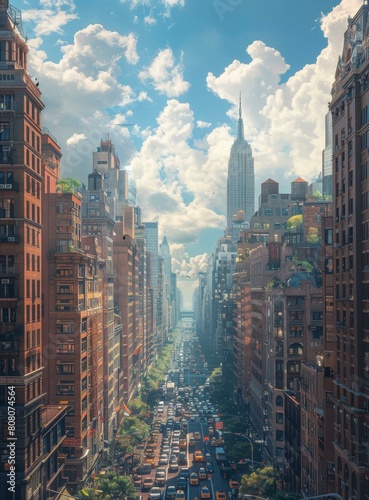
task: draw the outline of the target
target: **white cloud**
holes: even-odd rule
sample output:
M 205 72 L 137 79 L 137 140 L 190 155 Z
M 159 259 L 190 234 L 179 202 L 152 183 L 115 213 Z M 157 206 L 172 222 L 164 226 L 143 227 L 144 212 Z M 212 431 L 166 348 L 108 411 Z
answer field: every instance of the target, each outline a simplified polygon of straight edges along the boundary
M 196 122 L 196 126 L 199 128 L 208 128 L 212 125 L 211 124 L 210 122 L 207 122 L 199 120 Z
M 241 90 L 246 139 L 251 143 L 255 160 L 255 170 L 261 183 L 266 177 L 273 177 L 277 180 L 285 178 L 292 180 L 294 176 L 300 175 L 310 181 L 321 169 L 321 152 L 324 147 L 324 117 L 326 113 L 338 55 L 342 52 L 343 42 L 343 34 L 346 28 L 348 15 L 354 15 L 360 6 L 360 0 L 344 0 L 321 20 L 321 28 L 328 42 L 314 63 L 305 66 L 281 85 L 280 78 L 290 67 L 279 52 L 260 41 L 255 41 L 246 48 L 252 62 L 247 63 L 235 60 L 217 77 L 209 73 L 207 79 L 208 87 L 220 97 L 229 101 L 233 105 L 228 114 L 237 117 L 239 91 Z
M 168 101 L 157 120 L 158 126 L 144 140 L 140 151 L 131 162 L 132 171 L 137 183 L 139 203 L 147 220 L 153 219 L 159 215 L 161 227 L 167 228 L 169 240 L 184 243 L 193 242 L 198 239 L 200 231 L 206 228 L 223 228 L 226 220 L 218 208 L 223 208 L 227 158 L 232 140 L 226 127 L 220 127 L 210 132 L 204 139 L 202 149 L 191 146 L 194 124 L 193 112 L 188 103 L 181 103 L 173 99 Z
M 23 20 L 31 22 L 35 24 L 35 28 L 34 28 L 36 36 L 48 35 L 52 33 L 56 33 L 63 34 L 63 29 L 61 28 L 73 20 L 78 19 L 78 15 L 75 12 L 76 7 L 73 0 L 40 0 L 42 9 L 34 9 L 24 10 L 22 13 Z M 63 6 L 67 8 L 67 10 L 63 10 Z
M 125 3 L 129 3 L 132 10 L 140 6 L 154 6 L 154 8 L 157 4 L 158 0 L 120 0 L 120 3 L 125 4 Z M 182 8 L 185 4 L 185 0 L 160 0 L 160 4 L 167 8 L 172 8 L 176 6 L 181 6 Z
M 124 114 L 121 109 L 138 101 L 150 100 L 145 89 L 141 84 L 137 89 L 123 83 L 122 73 L 136 64 L 139 58 L 136 50 L 137 38 L 132 32 L 125 35 L 106 29 L 98 24 L 88 26 L 75 33 L 73 42 L 60 48 L 62 55 L 59 61 L 50 61 L 43 45 L 43 39 L 39 37 L 29 40 L 30 51 L 29 64 L 30 73 L 39 79 L 45 105 L 43 116 L 43 122 L 57 137 L 63 152 L 62 165 L 63 175 L 73 175 L 82 180 L 86 178 L 91 169 L 92 152 L 99 144 L 101 138 L 105 138 L 109 132 L 111 139 L 116 141 L 118 148 L 127 156 L 121 160 L 127 161 L 135 148 L 127 130 L 118 126 L 114 118 L 107 110 L 116 108 L 115 115 Z M 76 130 L 87 138 L 70 144 L 71 138 Z
M 144 23 L 147 25 L 154 25 L 158 22 L 157 21 L 154 17 L 150 16 L 145 16 L 144 19 Z
M 139 74 L 141 81 L 150 81 L 157 91 L 164 94 L 168 97 L 176 97 L 188 91 L 189 83 L 184 80 L 183 75 L 184 70 L 182 60 L 179 64 L 175 64 L 173 53 L 171 49 L 167 48 L 168 49 L 161 50 L 154 59 L 149 67 L 143 69 Z
M 82 133 L 79 134 L 75 133 L 65 141 L 68 146 L 74 145 L 80 142 L 81 141 L 86 140 L 87 138 L 86 134 Z

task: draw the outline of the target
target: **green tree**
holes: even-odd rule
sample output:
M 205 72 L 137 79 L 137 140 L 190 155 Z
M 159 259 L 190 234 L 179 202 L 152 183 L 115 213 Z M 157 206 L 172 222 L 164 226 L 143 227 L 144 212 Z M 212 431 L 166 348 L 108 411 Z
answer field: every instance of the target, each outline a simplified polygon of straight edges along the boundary
M 302 230 L 302 214 L 298 214 L 300 215 L 295 215 L 291 217 L 287 220 L 287 228 L 294 232 L 298 232 Z
M 129 416 L 124 418 L 122 426 L 120 430 L 121 436 L 126 437 L 130 436 L 130 445 L 135 446 L 140 444 L 147 439 L 149 434 L 149 426 L 138 417 L 136 416 Z
M 104 475 L 100 475 L 95 478 L 95 485 L 97 490 L 99 490 L 96 495 L 98 495 L 96 500 L 123 500 L 125 497 L 129 500 L 134 500 L 136 495 L 135 488 L 130 477 L 128 476 L 121 476 L 114 472 L 112 472 Z
M 82 184 L 78 179 L 72 178 L 65 178 L 63 179 L 59 179 L 57 182 L 56 190 L 57 192 L 68 193 L 75 193 L 75 192 L 80 190 L 82 185 Z
M 139 398 L 135 398 L 131 400 L 129 404 L 129 408 L 131 411 L 132 416 L 136 416 L 142 419 L 144 419 L 150 410 L 149 406 Z
M 317 190 L 313 192 L 313 196 L 316 201 L 323 201 L 323 197 L 322 193 L 318 190 Z
M 242 478 L 240 488 L 240 497 L 245 494 L 252 495 L 269 498 L 274 496 L 276 491 L 276 487 L 275 476 L 273 467 L 266 467 L 257 470 L 249 475 L 244 475 Z

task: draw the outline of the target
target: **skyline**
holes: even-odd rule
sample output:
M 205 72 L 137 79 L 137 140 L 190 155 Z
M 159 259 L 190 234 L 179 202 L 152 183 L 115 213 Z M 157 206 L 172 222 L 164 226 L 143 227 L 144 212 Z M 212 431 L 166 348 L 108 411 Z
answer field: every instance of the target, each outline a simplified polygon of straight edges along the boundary
M 42 122 L 56 137 L 62 149 L 62 176 L 73 176 L 85 183 L 92 168 L 92 153 L 102 138 L 111 137 L 123 165 L 129 166 L 137 183 L 138 203 L 142 208 L 144 220 L 159 220 L 159 242 L 165 229 L 171 247 L 173 271 L 177 273 L 186 304 L 197 280 L 188 278 L 205 269 L 208 256 L 225 227 L 227 167 L 231 146 L 236 136 L 239 92 L 241 92 L 246 139 L 252 147 L 255 164 L 255 195 L 259 195 L 261 182 L 270 177 L 280 182 L 280 192 L 287 192 L 291 181 L 300 176 L 310 182 L 321 171 L 321 156 L 324 145 L 324 121 L 338 57 L 342 50 L 342 42 L 348 15 L 353 15 L 362 3 L 358 0 L 311 2 L 309 6 L 300 5 L 298 14 L 292 0 L 286 3 L 283 10 L 269 0 L 260 6 L 247 2 L 176 0 L 148 1 L 106 1 L 102 9 L 96 0 L 85 6 L 81 0 L 26 0 L 12 3 L 22 11 L 24 28 L 30 48 L 30 74 L 39 81 L 45 108 Z

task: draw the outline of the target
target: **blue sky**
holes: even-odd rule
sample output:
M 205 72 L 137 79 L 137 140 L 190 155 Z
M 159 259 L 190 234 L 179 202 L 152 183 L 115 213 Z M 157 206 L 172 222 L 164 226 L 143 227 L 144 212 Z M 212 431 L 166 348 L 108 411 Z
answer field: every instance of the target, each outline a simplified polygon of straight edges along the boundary
M 289 192 L 291 182 L 300 175 L 310 181 L 321 171 L 321 151 L 324 146 L 324 119 L 338 56 L 341 52 L 348 15 L 354 15 L 362 0 L 292 0 L 255 2 L 250 0 L 58 0 L 13 0 L 14 6 L 21 10 L 30 48 L 29 71 L 39 81 L 45 105 L 42 122 L 56 137 L 63 151 L 62 172 L 64 176 L 74 176 L 85 182 L 91 170 L 93 151 L 108 134 L 115 144 L 122 164 L 130 168 L 138 186 L 138 200 L 146 220 L 159 219 L 161 235 L 165 229 L 172 252 L 174 269 L 179 275 L 187 302 L 196 283 L 197 272 L 205 269 L 208 255 L 212 252 L 225 224 L 227 162 L 236 127 L 238 96 L 241 90 L 246 139 L 250 142 L 255 160 L 256 192 L 259 196 L 261 182 L 270 177 L 280 182 L 280 191 Z M 194 276 L 193 280 L 185 279 L 189 274 Z

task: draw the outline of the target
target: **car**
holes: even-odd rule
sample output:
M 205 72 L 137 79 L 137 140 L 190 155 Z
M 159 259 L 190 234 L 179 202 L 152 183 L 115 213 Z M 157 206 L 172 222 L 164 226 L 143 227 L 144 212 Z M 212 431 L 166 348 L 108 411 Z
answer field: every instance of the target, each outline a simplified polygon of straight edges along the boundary
M 187 465 L 187 454 L 184 452 L 180 452 L 179 457 L 179 461 L 180 465 Z
M 218 500 L 227 500 L 227 497 L 225 491 L 222 489 L 220 489 L 215 492 L 215 499 Z
M 156 486 L 165 486 L 167 479 L 167 473 L 165 468 L 161 468 L 156 470 L 155 481 Z
M 180 476 L 187 478 L 189 478 L 190 474 L 190 471 L 188 467 L 184 468 L 182 467 L 180 470 Z
M 178 438 L 179 440 L 180 436 L 180 430 L 175 430 L 173 433 L 173 437 L 176 438 Z
M 166 491 L 166 500 L 175 500 L 177 490 L 175 486 L 173 485 L 168 485 Z
M 180 448 L 177 446 L 173 446 L 171 452 L 173 454 L 178 456 L 180 452 Z
M 144 479 L 142 485 L 142 491 L 150 491 L 151 489 L 154 485 L 154 478 L 152 477 L 148 477 Z
M 179 476 L 178 480 L 177 481 L 177 486 L 178 490 L 180 490 L 185 491 L 187 488 L 187 478 L 186 478 L 183 476 Z
M 190 437 L 189 440 L 189 446 L 192 447 L 196 445 L 196 441 L 194 437 Z
M 211 493 L 209 488 L 206 485 L 202 487 L 200 491 L 200 498 L 203 499 L 210 499 L 211 497 Z
M 162 492 L 160 488 L 155 486 L 151 488 L 149 492 L 149 497 L 147 497 L 151 500 L 160 500 L 162 497 Z
M 152 465 L 146 462 L 138 466 L 136 473 L 142 475 L 150 474 L 152 470 Z
M 204 460 L 204 458 L 202 452 L 200 450 L 196 450 L 193 455 L 193 461 L 196 462 L 203 462 Z
M 229 485 L 231 489 L 237 489 L 238 491 L 239 487 L 239 482 L 235 477 L 231 477 L 229 481 Z
M 210 443 L 211 446 L 215 447 L 219 444 L 217 444 L 217 439 L 216 437 L 212 437 Z
M 166 445 L 164 446 L 162 446 L 162 448 L 161 453 L 164 454 L 169 454 L 170 452 L 170 447 Z
M 135 473 L 132 477 L 133 484 L 136 486 L 141 486 L 142 484 L 142 475 Z
M 193 433 L 193 436 L 195 439 L 197 441 L 201 439 L 201 435 L 200 432 L 196 431 Z
M 174 472 L 178 471 L 179 467 L 178 459 L 177 456 L 173 455 L 170 456 L 169 465 L 169 470 L 172 472 Z
M 209 463 L 206 463 L 206 467 L 205 467 L 207 474 L 213 474 L 214 470 L 213 468 L 213 464 L 211 462 L 207 462 Z
M 191 486 L 197 486 L 199 483 L 199 476 L 196 472 L 192 472 L 190 475 L 190 477 L 189 482 Z
M 206 462 L 211 462 L 212 458 L 211 460 L 211 454 L 207 452 L 206 452 L 204 456 Z
M 185 492 L 182 490 L 178 490 L 176 493 L 175 500 L 185 500 Z
M 200 467 L 198 474 L 200 480 L 204 480 L 207 479 L 207 475 L 206 470 L 204 467 Z
M 155 460 L 154 456 L 150 456 L 152 457 L 146 457 L 146 463 L 150 465 L 152 468 L 155 464 Z
M 187 446 L 187 440 L 184 438 L 183 438 L 179 440 L 179 446 L 180 450 L 186 450 Z
M 160 455 L 158 463 L 159 466 L 168 465 L 168 454 L 164 454 Z

